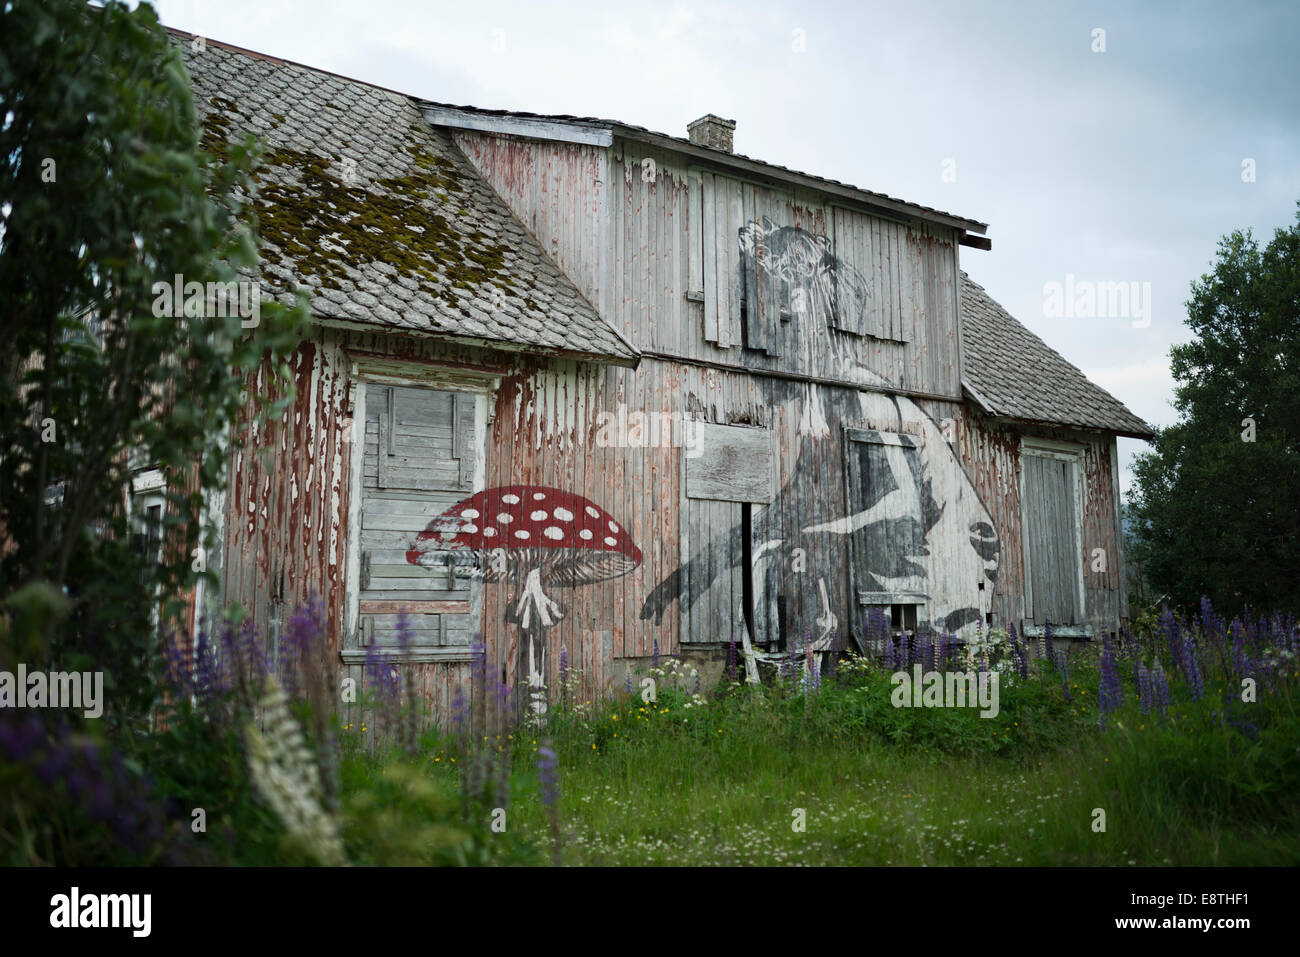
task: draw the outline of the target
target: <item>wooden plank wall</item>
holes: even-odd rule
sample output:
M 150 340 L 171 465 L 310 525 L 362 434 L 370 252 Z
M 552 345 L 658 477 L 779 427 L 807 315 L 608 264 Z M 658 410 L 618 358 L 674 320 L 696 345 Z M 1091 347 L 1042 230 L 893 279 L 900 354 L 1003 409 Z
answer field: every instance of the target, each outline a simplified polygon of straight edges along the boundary
M 601 270 L 606 258 L 601 222 L 604 214 L 602 203 L 606 192 L 602 171 L 606 161 L 603 148 L 550 141 L 543 143 L 481 133 L 453 130 L 452 138 L 553 260 L 577 286 L 590 303 L 599 304 Z
M 992 606 L 999 621 L 1019 623 L 1025 614 L 1023 553 L 1019 473 L 1021 436 L 1028 436 L 1075 444 L 1082 450 L 1083 511 L 1080 562 L 1084 563 L 1085 618 L 1099 632 L 1112 632 L 1121 613 L 1121 590 L 1119 536 L 1112 468 L 1116 453 L 1115 437 L 1069 429 L 995 423 L 973 412 L 968 406 L 936 401 L 921 402 L 935 420 L 953 419 L 961 462 L 989 513 L 998 532 L 1000 548 L 999 570 Z M 1106 572 L 1092 571 L 1093 549 L 1102 549 L 1106 557 Z
M 928 223 L 908 225 L 831 204 L 808 190 L 786 191 L 688 166 L 678 154 L 620 140 L 608 149 L 455 130 L 454 140 L 554 259 L 625 336 L 644 351 L 701 361 L 942 395 L 960 397 L 956 316 L 958 263 L 954 232 Z M 872 288 L 871 328 L 908 341 L 854 335 L 811 322 L 777 321 L 776 354 L 742 347 L 740 314 L 736 300 L 744 291 L 733 284 L 738 225 L 763 215 L 820 236 L 841 239 Z M 729 190 L 711 205 L 704 202 L 708 182 L 726 182 Z M 687 297 L 707 287 L 714 293 L 702 300 Z

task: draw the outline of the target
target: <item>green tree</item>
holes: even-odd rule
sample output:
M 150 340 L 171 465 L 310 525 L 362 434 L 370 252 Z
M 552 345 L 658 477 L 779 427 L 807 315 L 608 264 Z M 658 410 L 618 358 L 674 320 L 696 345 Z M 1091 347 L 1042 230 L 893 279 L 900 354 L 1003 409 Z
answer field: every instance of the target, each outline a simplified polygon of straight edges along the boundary
M 220 486 L 224 476 L 223 437 L 241 412 L 245 373 L 267 360 L 275 376 L 287 380 L 286 358 L 299 340 L 306 307 L 262 303 L 257 323 L 212 301 L 195 300 L 198 314 L 171 317 L 161 305 L 158 282 L 210 283 L 256 278 L 254 140 L 232 145 L 217 159 L 201 152 L 195 108 L 182 57 L 149 5 L 90 7 L 81 0 L 8 0 L 0 6 L 0 449 L 0 599 L 13 636 L 29 635 L 30 643 L 1 657 L 107 671 L 110 704 L 137 715 L 153 700 L 146 662 L 156 659 L 150 617 L 161 601 L 165 617 L 199 574 L 203 490 Z M 161 531 L 164 547 L 143 555 L 126 499 L 131 476 L 142 464 L 160 469 L 166 478 L 168 503 Z M 63 616 L 49 615 L 50 602 L 9 601 L 17 590 L 29 597 L 40 582 L 69 597 Z
M 1221 240 L 1213 270 L 1192 285 L 1187 322 L 1195 338 L 1170 350 L 1179 421 L 1157 433 L 1152 450 L 1135 457 L 1132 511 L 1134 552 L 1154 590 L 1184 608 L 1208 596 L 1219 610 L 1235 613 L 1243 609 L 1300 611 L 1300 212 L 1295 226 L 1279 230 L 1262 250 L 1249 232 L 1236 231 Z

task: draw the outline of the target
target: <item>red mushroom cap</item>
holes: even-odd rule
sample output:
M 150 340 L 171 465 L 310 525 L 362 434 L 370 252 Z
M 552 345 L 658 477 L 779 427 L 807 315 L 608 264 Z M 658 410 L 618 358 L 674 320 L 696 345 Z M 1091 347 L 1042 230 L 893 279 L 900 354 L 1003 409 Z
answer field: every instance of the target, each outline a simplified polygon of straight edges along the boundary
M 408 563 L 423 564 L 421 557 L 434 552 L 467 549 L 486 554 L 502 549 L 511 563 L 542 568 L 544 582 L 572 585 L 587 584 L 624 574 L 641 564 L 641 552 L 627 533 L 606 511 L 582 496 L 553 487 L 517 485 L 486 489 L 448 508 L 425 528 L 407 554 Z M 485 580 L 493 580 L 485 568 Z

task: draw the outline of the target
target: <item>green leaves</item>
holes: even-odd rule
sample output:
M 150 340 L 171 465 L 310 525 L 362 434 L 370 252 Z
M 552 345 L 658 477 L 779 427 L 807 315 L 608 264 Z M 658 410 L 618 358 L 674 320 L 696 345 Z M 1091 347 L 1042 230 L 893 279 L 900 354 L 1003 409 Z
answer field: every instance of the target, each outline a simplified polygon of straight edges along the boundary
M 0 7 L 0 34 L 25 41 L 6 45 L 0 63 L 0 209 L 8 209 L 0 234 L 0 505 L 0 526 L 13 545 L 0 556 L 0 579 L 7 589 L 42 580 L 67 587 L 74 611 L 57 626 L 52 655 L 85 647 L 87 634 L 101 635 L 99 665 L 146 693 L 142 664 L 151 639 L 150 608 L 179 594 L 196 579 L 190 555 L 202 532 L 195 478 L 211 487 L 223 477 L 221 442 L 239 414 L 245 373 L 264 364 L 273 379 L 296 347 L 306 315 L 304 304 L 289 308 L 262 295 L 256 328 L 243 328 L 241 316 L 207 308 L 198 316 L 158 314 L 155 284 L 258 283 L 256 225 L 249 213 L 256 143 L 232 146 L 221 163 L 200 152 L 196 112 L 182 59 L 151 8 L 112 2 L 99 9 L 75 0 L 13 0 Z M 127 512 L 131 471 L 145 466 L 158 469 L 166 480 L 162 559 L 155 563 L 134 549 L 141 516 Z M 46 421 L 52 421 L 54 440 L 44 440 Z
M 1134 459 L 1133 552 L 1156 592 L 1187 608 L 1207 594 L 1217 606 L 1233 614 L 1246 606 L 1300 611 L 1300 587 L 1293 570 L 1300 566 L 1300 217 L 1292 228 L 1278 231 L 1263 250 L 1249 233 L 1235 232 L 1221 240 L 1213 270 L 1192 285 L 1187 324 L 1195 339 L 1171 349 L 1171 370 L 1178 383 L 1175 402 L 1180 421 L 1158 432 L 1152 450 Z

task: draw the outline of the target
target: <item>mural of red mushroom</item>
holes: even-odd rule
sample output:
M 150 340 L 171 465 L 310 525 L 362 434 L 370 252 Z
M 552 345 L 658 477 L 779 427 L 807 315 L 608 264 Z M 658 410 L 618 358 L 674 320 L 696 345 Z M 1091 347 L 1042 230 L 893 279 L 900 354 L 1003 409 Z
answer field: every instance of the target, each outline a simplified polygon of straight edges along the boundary
M 451 560 L 459 573 L 489 582 L 513 582 L 517 590 L 508 607 L 506 619 L 520 626 L 517 684 L 527 683 L 527 710 L 538 717 L 547 711 L 545 634 L 565 616 L 566 608 L 554 597 L 554 589 L 581 586 L 621 576 L 638 567 L 643 556 L 625 528 L 600 506 L 577 494 L 546 486 L 517 485 L 486 489 L 443 510 L 420 534 L 407 552 L 408 563 L 434 569 Z

